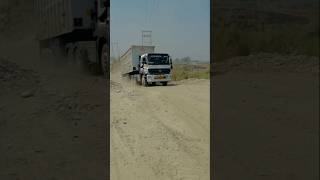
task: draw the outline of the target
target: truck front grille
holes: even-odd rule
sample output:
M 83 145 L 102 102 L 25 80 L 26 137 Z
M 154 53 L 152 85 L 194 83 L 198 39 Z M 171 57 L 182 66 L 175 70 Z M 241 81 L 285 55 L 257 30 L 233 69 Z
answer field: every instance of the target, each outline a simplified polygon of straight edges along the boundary
M 148 69 L 149 74 L 153 75 L 166 74 L 170 74 L 170 69 Z

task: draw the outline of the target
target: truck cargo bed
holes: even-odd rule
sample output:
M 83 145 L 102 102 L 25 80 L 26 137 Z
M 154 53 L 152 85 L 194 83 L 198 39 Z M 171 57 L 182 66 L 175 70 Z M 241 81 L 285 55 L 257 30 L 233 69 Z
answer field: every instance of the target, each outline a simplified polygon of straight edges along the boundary
M 133 45 L 120 57 L 121 71 L 122 74 L 134 74 L 138 72 L 139 56 L 146 53 L 153 53 L 155 49 L 155 46 L 143 46 Z
M 43 0 L 34 0 L 34 4 L 36 11 L 37 19 L 40 25 L 38 33 L 38 39 L 43 40 L 48 39 L 56 37 L 76 31 L 81 32 L 81 30 L 88 30 L 93 29 L 93 22 L 92 15 L 94 8 L 95 10 L 94 4 L 95 6 L 94 0 L 49 0 L 51 1 Z

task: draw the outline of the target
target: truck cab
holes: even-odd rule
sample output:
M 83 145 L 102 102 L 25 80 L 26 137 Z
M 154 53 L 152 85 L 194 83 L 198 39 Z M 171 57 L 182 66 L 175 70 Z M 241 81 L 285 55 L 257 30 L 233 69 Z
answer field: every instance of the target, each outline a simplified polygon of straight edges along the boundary
M 139 57 L 139 81 L 146 86 L 150 84 L 162 83 L 162 85 L 166 86 L 168 82 L 172 80 L 171 76 L 172 64 L 172 60 L 169 54 L 157 53 L 147 53 L 140 56 Z

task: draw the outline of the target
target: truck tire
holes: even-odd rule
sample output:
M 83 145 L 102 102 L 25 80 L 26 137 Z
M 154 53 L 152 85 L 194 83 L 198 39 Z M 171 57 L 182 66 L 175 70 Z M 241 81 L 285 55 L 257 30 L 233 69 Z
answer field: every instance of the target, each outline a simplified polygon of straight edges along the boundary
M 79 48 L 76 48 L 73 53 L 74 59 L 73 57 L 73 62 L 74 66 L 80 70 L 84 70 L 85 68 L 85 61 L 83 56 Z
M 163 87 L 164 86 L 167 86 L 167 82 L 162 82 Z
M 67 60 L 69 65 L 72 65 L 75 61 L 74 49 L 70 48 L 68 48 L 67 51 Z
M 106 74 L 109 73 L 109 67 L 108 62 L 109 64 L 108 58 L 109 60 L 108 53 L 107 44 L 104 44 L 102 47 L 100 61 L 101 72 L 104 76 L 108 75 Z

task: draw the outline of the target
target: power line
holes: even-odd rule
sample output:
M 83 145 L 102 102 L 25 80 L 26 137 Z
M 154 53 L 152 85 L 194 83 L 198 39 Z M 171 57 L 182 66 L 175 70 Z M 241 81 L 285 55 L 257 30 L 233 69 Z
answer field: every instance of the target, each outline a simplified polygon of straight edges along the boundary
M 146 45 L 150 45 L 151 47 L 152 43 L 152 31 L 148 30 L 143 30 L 141 36 L 142 34 L 141 40 L 142 46 Z
M 150 13 L 149 10 L 150 9 L 149 6 L 149 0 L 146 0 L 146 4 L 145 2 L 146 6 L 146 25 L 149 21 L 150 14 L 149 16 Z

